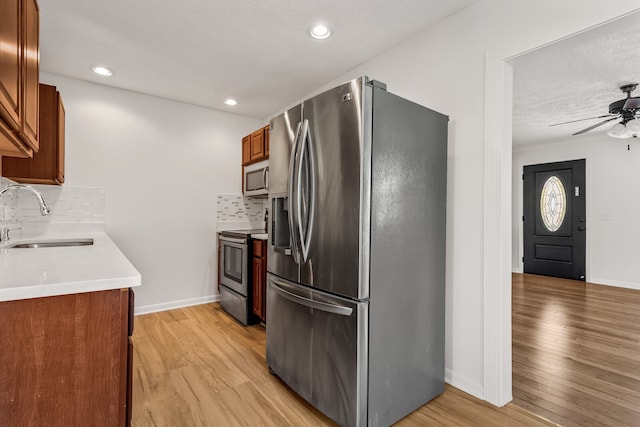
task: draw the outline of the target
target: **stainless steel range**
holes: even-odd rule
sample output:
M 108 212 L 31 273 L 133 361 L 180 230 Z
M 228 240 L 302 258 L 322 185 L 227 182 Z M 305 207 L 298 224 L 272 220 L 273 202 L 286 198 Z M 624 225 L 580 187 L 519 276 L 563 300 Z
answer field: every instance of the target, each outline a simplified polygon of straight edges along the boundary
M 219 273 L 221 286 L 220 291 L 220 303 L 222 308 L 244 325 L 253 324 L 250 305 L 252 297 L 251 292 L 249 262 L 251 258 L 249 241 L 252 233 L 264 233 L 264 230 L 234 230 L 221 232 L 219 238 L 221 246 L 221 267 Z

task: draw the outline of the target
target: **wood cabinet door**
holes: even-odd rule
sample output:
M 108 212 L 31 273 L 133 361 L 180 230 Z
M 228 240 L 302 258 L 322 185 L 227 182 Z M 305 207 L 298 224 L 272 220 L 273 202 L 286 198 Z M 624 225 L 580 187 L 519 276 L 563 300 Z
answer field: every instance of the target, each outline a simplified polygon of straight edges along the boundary
M 21 58 L 22 35 L 21 31 L 22 27 L 21 22 L 20 4 L 22 0 L 2 0 L 0 6 L 0 114 L 5 121 L 9 124 L 9 128 L 17 130 L 20 126 L 20 91 L 22 75 Z
M 270 156 L 269 155 L 269 135 L 270 129 L 269 131 L 269 126 L 266 126 L 264 129 L 264 148 L 265 146 L 264 152 L 266 157 Z
M 57 120 L 58 118 L 57 127 L 57 161 L 56 182 L 60 184 L 64 183 L 65 179 L 65 126 L 66 114 L 59 91 L 57 94 L 57 109 L 58 113 Z
M 253 312 L 263 323 L 266 319 L 266 240 L 253 240 L 253 267 L 252 271 L 253 275 Z
M 126 417 L 126 375 L 128 304 L 128 291 L 118 289 L 67 295 L 0 302 L 0 382 L 2 389 L 0 396 L 0 426 L 122 426 Z
M 22 132 L 24 141 L 36 152 L 39 148 L 39 137 L 38 133 L 39 121 L 39 14 L 38 5 L 36 0 L 24 0 L 23 6 L 24 24 L 23 37 L 24 35 L 23 66 L 24 86 L 22 104 Z
M 246 135 L 242 140 L 242 165 L 245 165 L 251 161 L 251 135 Z
M 264 322 L 264 287 L 265 281 L 262 273 L 264 268 L 263 260 L 262 258 L 254 257 L 253 260 L 253 313 Z
M 264 158 L 264 129 L 259 129 L 261 130 L 256 131 L 251 134 L 251 161 L 256 160 Z
M 62 184 L 64 180 L 64 154 L 65 112 L 60 95 L 55 86 L 39 84 L 40 110 L 39 115 L 40 127 L 40 150 L 30 158 L 2 157 L 2 175 L 17 182 L 36 184 Z

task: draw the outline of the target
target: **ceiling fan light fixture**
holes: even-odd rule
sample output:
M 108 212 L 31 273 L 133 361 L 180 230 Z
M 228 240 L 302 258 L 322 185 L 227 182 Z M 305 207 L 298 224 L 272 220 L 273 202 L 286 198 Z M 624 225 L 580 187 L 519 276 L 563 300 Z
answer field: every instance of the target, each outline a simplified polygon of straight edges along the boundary
M 629 138 L 632 136 L 631 135 L 628 131 L 626 126 L 622 123 L 618 123 L 614 125 L 607 131 L 607 135 L 614 138 L 625 139 Z
M 626 131 L 632 136 L 637 137 L 640 133 L 640 120 L 636 118 L 632 118 L 634 119 L 629 120 L 626 125 Z

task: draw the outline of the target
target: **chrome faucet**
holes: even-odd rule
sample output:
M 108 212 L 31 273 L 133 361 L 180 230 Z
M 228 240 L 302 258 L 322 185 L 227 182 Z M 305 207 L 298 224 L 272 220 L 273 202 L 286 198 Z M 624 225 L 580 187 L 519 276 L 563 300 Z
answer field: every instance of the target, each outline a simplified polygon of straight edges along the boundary
M 41 194 L 35 189 L 31 186 L 22 184 L 12 184 L 0 190 L 0 201 L 5 193 L 11 190 L 16 190 L 23 189 L 31 191 L 35 195 L 38 200 L 41 216 L 49 215 L 51 211 L 50 210 Z M 1 226 L 0 231 L 0 242 L 4 242 L 9 240 L 9 229 Z

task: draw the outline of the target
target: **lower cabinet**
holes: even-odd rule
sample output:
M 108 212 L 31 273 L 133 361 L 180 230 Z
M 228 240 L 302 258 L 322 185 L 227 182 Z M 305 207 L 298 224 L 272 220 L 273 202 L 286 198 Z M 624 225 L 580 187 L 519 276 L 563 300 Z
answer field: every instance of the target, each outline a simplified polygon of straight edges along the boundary
M 254 315 L 264 323 L 266 320 L 266 245 L 266 240 L 253 240 L 252 277 L 253 303 L 252 303 Z
M 132 360 L 133 348 L 130 339 L 133 328 L 133 291 L 128 288 L 4 302 L 0 303 L 0 426 L 129 426 L 131 421 Z

